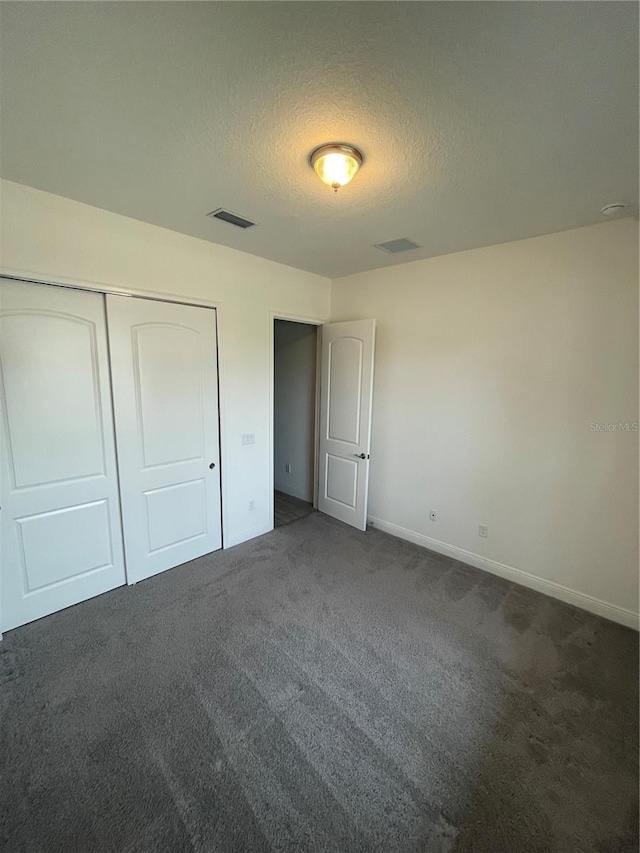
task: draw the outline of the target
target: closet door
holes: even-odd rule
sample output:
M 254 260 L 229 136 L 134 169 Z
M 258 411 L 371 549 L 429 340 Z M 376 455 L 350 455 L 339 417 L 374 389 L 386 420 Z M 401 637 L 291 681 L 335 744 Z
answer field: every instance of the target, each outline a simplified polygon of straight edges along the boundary
M 125 550 L 128 582 L 132 583 L 221 548 L 221 502 L 219 463 L 217 357 L 215 310 L 151 300 L 107 295 L 107 306 Z
M 117 484 L 103 295 L 96 293 L 0 280 L 0 369 L 2 412 L 2 470 L 0 590 L 1 626 L 6 631 L 125 583 Z

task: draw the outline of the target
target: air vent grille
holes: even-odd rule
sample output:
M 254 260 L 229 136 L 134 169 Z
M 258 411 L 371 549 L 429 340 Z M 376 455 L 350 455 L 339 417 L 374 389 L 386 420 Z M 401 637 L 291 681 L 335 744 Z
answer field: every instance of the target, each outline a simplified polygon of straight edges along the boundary
M 220 208 L 209 213 L 207 216 L 214 219 L 217 219 L 240 228 L 245 229 L 255 226 L 256 223 L 224 209 Z
M 376 244 L 374 246 L 388 253 L 397 253 L 419 248 L 419 245 L 407 238 L 400 238 Z

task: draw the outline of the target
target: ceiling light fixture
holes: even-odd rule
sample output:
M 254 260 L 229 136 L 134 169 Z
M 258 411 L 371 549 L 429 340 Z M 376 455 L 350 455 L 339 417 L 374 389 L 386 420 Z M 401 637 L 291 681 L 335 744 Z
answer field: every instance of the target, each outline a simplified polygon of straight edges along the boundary
M 363 161 L 362 153 L 352 146 L 340 143 L 334 143 L 321 146 L 315 149 L 310 156 L 310 163 L 322 181 L 336 191 L 351 181 L 357 172 Z

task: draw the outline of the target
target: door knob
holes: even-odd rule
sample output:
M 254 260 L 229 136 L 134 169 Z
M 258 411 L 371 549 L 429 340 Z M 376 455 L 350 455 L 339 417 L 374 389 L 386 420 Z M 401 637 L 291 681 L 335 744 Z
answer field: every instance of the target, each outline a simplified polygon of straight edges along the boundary
M 215 467 L 215 463 L 211 462 L 213 463 L 210 463 L 209 467 L 210 469 L 214 469 Z
M 368 454 L 362 453 L 360 454 L 354 454 L 355 457 L 361 459 L 368 459 L 370 458 Z

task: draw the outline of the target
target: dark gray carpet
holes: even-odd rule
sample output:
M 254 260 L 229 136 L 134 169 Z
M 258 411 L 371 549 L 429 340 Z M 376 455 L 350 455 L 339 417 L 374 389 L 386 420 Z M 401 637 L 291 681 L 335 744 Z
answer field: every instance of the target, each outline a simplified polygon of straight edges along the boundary
M 316 513 L 264 537 L 174 570 L 130 588 L 122 588 L 7 634 L 2 645 L 0 836 L 3 852 L 190 851 L 213 853 L 276 851 L 534 853 L 624 853 L 638 850 L 638 643 L 633 632 L 372 530 L 363 535 Z
M 308 515 L 314 511 L 312 503 L 304 501 L 300 499 L 275 490 L 274 495 L 274 525 L 276 528 L 293 522 Z

